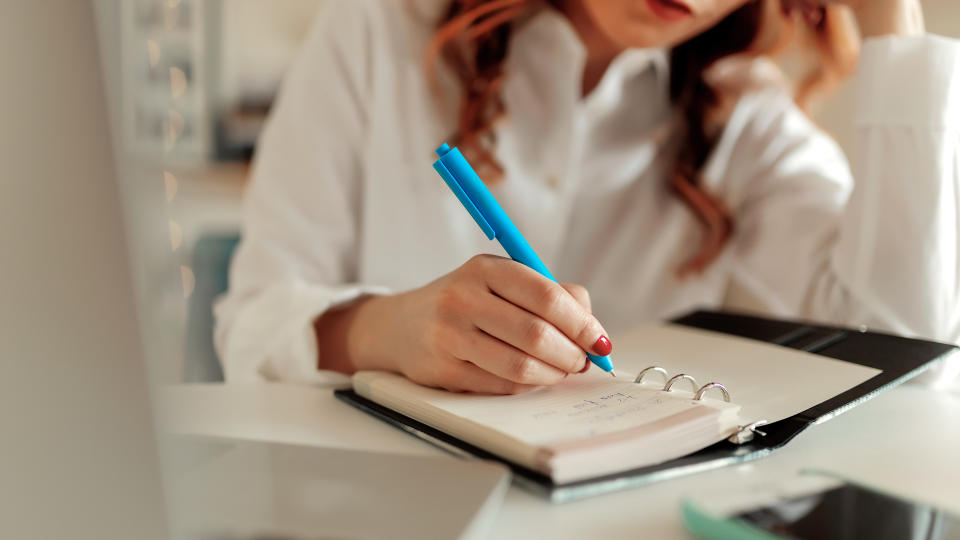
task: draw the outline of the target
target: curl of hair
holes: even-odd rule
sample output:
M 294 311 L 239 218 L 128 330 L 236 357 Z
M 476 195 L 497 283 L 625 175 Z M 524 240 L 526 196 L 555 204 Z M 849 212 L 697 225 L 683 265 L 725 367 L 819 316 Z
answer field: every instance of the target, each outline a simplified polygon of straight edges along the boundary
M 692 212 L 704 228 L 699 250 L 677 270 L 680 275 L 702 272 L 717 258 L 733 233 L 735 223 L 731 213 L 722 200 L 704 189 L 699 176 L 715 145 L 725 123 L 724 106 L 736 97 L 707 83 L 709 68 L 721 60 L 738 55 L 772 55 L 782 50 L 798 35 L 805 48 L 814 50 L 817 57 L 813 67 L 797 86 L 794 98 L 805 110 L 814 94 L 836 84 L 853 69 L 859 51 L 851 20 L 840 6 L 823 8 L 814 26 L 801 24 L 776 0 L 750 0 L 710 29 L 673 48 L 670 52 L 670 100 L 678 116 L 679 142 L 668 186 Z M 502 180 L 503 170 L 493 155 L 496 143 L 495 123 L 507 113 L 501 95 L 504 76 L 503 69 L 513 31 L 539 9 L 550 8 L 544 0 L 452 0 L 427 50 L 425 68 L 430 87 L 437 89 L 436 70 L 439 58 L 443 60 L 455 77 L 461 89 L 456 131 L 452 139 L 488 183 Z

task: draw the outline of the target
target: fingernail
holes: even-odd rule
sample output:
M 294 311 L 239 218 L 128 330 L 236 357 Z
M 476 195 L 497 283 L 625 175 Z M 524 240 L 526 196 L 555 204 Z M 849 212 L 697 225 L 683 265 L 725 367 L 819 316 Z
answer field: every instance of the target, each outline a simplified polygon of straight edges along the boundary
M 592 348 L 594 353 L 600 356 L 605 356 L 609 355 L 612 351 L 612 345 L 609 339 L 605 335 L 601 335 L 594 344 Z

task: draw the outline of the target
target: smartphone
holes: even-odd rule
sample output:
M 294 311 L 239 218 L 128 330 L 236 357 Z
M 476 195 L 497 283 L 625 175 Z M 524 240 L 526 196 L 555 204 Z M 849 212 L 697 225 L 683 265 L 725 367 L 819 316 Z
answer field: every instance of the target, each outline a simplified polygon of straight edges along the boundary
M 823 475 L 803 475 L 796 478 L 733 493 L 725 493 L 685 500 L 683 504 L 683 516 L 686 526 L 697 536 L 710 540 L 755 539 L 878 540 L 960 540 L 960 518 L 941 509 Z

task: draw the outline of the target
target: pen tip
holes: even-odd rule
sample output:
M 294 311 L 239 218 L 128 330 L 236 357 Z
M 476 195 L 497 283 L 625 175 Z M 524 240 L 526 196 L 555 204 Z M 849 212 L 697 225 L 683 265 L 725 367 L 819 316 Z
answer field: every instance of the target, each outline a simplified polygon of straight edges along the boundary
M 614 370 L 611 370 L 610 373 L 612 377 L 616 378 L 616 375 Z

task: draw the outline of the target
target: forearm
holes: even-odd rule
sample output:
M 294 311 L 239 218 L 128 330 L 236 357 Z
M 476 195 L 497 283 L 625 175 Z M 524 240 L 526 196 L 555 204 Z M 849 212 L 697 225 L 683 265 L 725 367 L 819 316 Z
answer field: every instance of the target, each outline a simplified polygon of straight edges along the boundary
M 947 341 L 958 339 L 957 309 L 960 304 L 960 269 L 957 262 L 960 251 L 960 209 L 956 195 L 960 186 L 960 174 L 955 163 L 960 116 L 954 88 L 960 77 L 960 46 L 952 40 L 928 37 L 904 39 L 894 38 L 876 40 L 865 47 L 858 76 L 855 122 L 858 143 L 852 156 L 852 167 L 857 184 L 845 211 L 831 266 L 845 285 L 844 289 L 860 300 L 864 308 L 888 330 Z
M 888 35 L 896 35 L 905 36 L 920 35 L 925 32 L 925 25 L 921 6 L 918 0 L 859 0 L 853 7 L 863 39 Z

